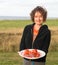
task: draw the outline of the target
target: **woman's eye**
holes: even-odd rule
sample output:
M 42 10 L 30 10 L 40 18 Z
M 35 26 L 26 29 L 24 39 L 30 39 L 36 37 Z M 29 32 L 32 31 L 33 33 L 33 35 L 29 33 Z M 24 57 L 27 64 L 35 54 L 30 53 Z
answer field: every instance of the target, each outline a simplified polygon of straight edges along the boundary
M 36 19 L 38 16 L 35 16 Z

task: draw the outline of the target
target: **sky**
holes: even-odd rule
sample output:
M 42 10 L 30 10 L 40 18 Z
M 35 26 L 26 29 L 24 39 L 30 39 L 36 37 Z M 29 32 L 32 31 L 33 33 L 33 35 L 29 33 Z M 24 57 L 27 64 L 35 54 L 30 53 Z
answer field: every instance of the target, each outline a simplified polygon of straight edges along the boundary
M 53 18 L 51 17 L 55 18 L 53 17 L 58 18 L 58 0 L 0 0 L 0 16 L 22 16 L 26 17 L 27 15 L 27 17 L 30 16 L 30 12 L 37 6 L 41 6 L 47 9 L 48 13 L 48 17 L 49 17 Z

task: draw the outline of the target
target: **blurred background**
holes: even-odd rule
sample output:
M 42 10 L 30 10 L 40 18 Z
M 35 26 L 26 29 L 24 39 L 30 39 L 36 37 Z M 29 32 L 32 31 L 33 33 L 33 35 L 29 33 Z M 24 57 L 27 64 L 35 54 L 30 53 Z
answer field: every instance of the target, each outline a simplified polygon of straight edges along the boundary
M 16 19 L 21 19 L 19 18 L 24 17 L 28 18 L 26 17 L 30 18 L 29 13 L 30 15 L 31 10 L 37 6 L 41 6 L 47 9 L 48 13 L 48 18 L 58 18 L 58 12 L 57 14 L 58 10 L 58 7 L 57 9 L 58 5 L 58 0 L 0 0 L 0 19 L 10 19 L 8 18 L 13 19 L 11 18 Z
M 22 59 L 18 54 L 17 52 L 19 51 L 19 47 L 21 38 L 23 33 L 24 27 L 28 24 L 32 24 L 32 22 L 30 18 L 30 12 L 37 6 L 42 6 L 42 7 L 47 9 L 48 13 L 47 19 L 45 24 L 47 24 L 49 28 L 51 31 L 51 41 L 49 49 L 49 52 L 47 56 L 47 60 L 46 65 L 58 65 L 58 0 L 0 0 L 0 65 L 22 65 L 23 63 L 22 64 Z

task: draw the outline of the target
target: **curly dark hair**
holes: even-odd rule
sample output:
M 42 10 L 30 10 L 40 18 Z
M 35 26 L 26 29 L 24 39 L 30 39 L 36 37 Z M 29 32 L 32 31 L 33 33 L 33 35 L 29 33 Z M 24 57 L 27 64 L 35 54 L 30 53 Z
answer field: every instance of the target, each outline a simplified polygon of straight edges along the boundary
M 47 15 L 47 10 L 40 6 L 38 6 L 32 10 L 30 14 L 31 18 L 31 19 L 34 23 L 34 17 L 35 13 L 39 11 L 42 15 L 43 17 L 43 21 L 46 21 Z

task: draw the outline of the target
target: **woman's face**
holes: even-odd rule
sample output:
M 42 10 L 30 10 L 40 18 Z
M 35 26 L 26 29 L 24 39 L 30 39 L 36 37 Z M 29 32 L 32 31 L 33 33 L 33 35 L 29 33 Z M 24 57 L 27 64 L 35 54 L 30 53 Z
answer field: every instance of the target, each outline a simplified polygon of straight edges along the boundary
M 43 21 L 43 17 L 41 13 L 38 11 L 36 13 L 35 11 L 34 19 L 34 23 L 38 25 L 42 25 Z

